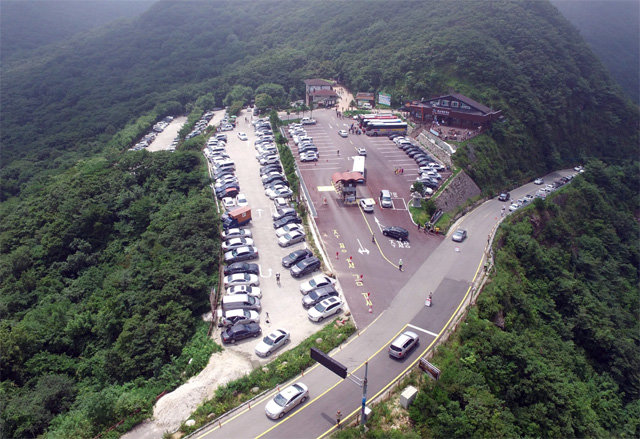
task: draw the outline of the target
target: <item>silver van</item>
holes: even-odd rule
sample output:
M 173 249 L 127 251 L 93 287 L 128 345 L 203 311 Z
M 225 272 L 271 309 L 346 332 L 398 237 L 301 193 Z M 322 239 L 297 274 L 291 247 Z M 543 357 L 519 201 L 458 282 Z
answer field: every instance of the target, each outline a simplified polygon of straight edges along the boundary
M 226 295 L 222 297 L 222 302 L 221 307 L 223 311 L 245 309 L 259 311 L 261 310 L 261 304 L 259 299 L 255 297 L 251 296 L 247 294 L 236 294 L 232 295 Z
M 391 198 L 391 194 L 389 190 L 381 190 L 380 195 L 380 203 L 381 207 L 386 208 L 392 208 L 393 206 L 392 200 Z

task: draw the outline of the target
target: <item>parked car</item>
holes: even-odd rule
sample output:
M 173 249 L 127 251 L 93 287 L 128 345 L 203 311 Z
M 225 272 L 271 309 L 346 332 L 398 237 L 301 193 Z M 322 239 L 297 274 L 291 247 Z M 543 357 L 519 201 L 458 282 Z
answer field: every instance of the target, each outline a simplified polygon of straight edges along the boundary
M 545 184 L 544 183 L 544 182 L 543 178 L 538 178 L 534 180 L 534 184 L 539 185 Z
M 278 245 L 282 247 L 287 247 L 303 241 L 305 240 L 305 235 L 304 231 L 294 230 L 278 238 Z
M 285 226 L 285 225 L 292 224 L 301 224 L 302 220 L 296 215 L 288 215 L 278 220 L 273 222 L 274 229 L 278 229 Z
M 339 295 L 333 285 L 326 285 L 315 289 L 311 291 L 306 295 L 302 297 L 302 304 L 304 308 L 309 308 L 330 297 L 338 296 Z
M 282 329 L 278 329 L 273 332 L 264 338 L 255 348 L 255 352 L 257 356 L 264 357 L 268 356 L 276 350 L 283 346 L 290 341 L 290 333 Z
M 221 236 L 223 240 L 228 240 L 232 238 L 252 238 L 252 233 L 250 230 L 242 228 L 231 228 L 222 232 Z
M 339 130 L 338 133 L 340 136 L 345 138 L 348 137 L 348 132 L 345 130 Z
M 272 213 L 272 218 L 275 222 L 276 221 L 283 218 L 287 216 L 296 215 L 297 215 L 297 211 L 292 207 L 288 206 L 276 210 L 276 212 Z
M 279 185 L 274 188 L 270 188 L 266 190 L 266 195 L 271 199 L 277 198 L 280 197 L 286 198 L 290 197 L 293 193 L 291 189 L 288 187 L 283 185 Z
M 266 404 L 265 409 L 266 414 L 269 418 L 274 419 L 282 418 L 284 415 L 298 405 L 305 402 L 308 398 L 308 387 L 301 382 L 292 385 L 279 392 L 273 399 Z
M 249 260 L 257 259 L 259 255 L 257 248 L 252 246 L 247 246 L 243 247 L 239 247 L 225 253 L 224 254 L 224 262 L 229 264 L 231 263 Z
M 262 180 L 263 185 L 266 184 L 270 183 L 278 179 L 282 179 L 282 180 L 286 179 L 286 176 L 280 172 L 275 171 L 268 174 L 262 176 L 261 180 Z
M 239 131 L 238 136 L 240 140 L 244 141 L 248 140 L 247 134 L 243 132 L 240 132 Z
M 238 286 L 233 286 L 226 289 L 226 295 L 236 295 L 245 294 L 251 297 L 260 298 L 262 297 L 261 289 L 259 287 L 255 287 L 247 285 L 236 285 Z
M 236 208 L 236 202 L 235 198 L 226 197 L 222 199 L 223 206 L 225 210 L 229 210 L 234 208 L 235 206 Z
M 504 192 L 506 193 L 501 193 L 498 198 L 499 201 L 508 201 L 510 198 L 510 193 L 508 192 Z
M 419 340 L 419 336 L 414 332 L 410 331 L 406 331 L 398 336 L 389 346 L 389 355 L 392 357 L 399 358 L 399 359 L 403 358 L 417 345 Z
M 304 233 L 304 227 L 300 224 L 292 223 L 284 226 L 280 228 L 276 229 L 276 235 L 278 238 L 283 236 L 294 231 L 299 231 L 303 233 Z
M 293 252 L 282 258 L 281 262 L 284 268 L 289 268 L 302 260 L 313 256 L 313 253 L 308 249 L 301 249 Z
M 314 277 L 308 281 L 304 282 L 300 285 L 300 290 L 303 295 L 305 295 L 317 288 L 329 285 L 335 284 L 336 280 L 323 274 L 314 276 Z
M 365 198 L 360 200 L 360 206 L 364 212 L 369 212 L 369 213 L 374 211 L 375 201 L 373 198 Z
M 455 231 L 455 232 L 452 236 L 452 240 L 456 242 L 461 242 L 465 240 L 467 236 L 467 231 L 462 229 L 459 229 Z
M 259 314 L 256 310 L 240 309 L 235 309 L 222 312 L 219 322 L 219 326 L 232 326 L 239 323 L 259 323 Z
M 231 238 L 227 240 L 222 242 L 221 246 L 222 250 L 226 252 L 235 248 L 246 246 L 253 246 L 254 243 L 252 238 L 246 238 L 242 237 L 240 238 Z
M 300 154 L 300 160 L 301 162 L 305 162 L 318 161 L 318 156 L 316 152 L 314 151 L 308 151 Z
M 315 271 L 320 269 L 321 264 L 320 260 L 316 257 L 312 256 L 302 260 L 290 268 L 290 273 L 294 278 L 298 278 Z
M 398 226 L 390 226 L 388 227 L 384 227 L 382 231 L 383 235 L 402 241 L 408 240 L 409 233 L 408 230 Z
M 239 207 L 248 206 L 248 201 L 246 197 L 243 193 L 239 193 L 236 197 L 236 205 Z
M 254 274 L 244 273 L 236 273 L 224 277 L 223 281 L 225 289 L 232 286 L 240 285 L 259 286 L 260 282 L 258 276 Z
M 251 323 L 247 324 L 236 324 L 222 332 L 221 336 L 223 343 L 234 343 L 237 341 L 250 337 L 258 337 L 262 332 L 259 324 L 255 323 Z
M 223 271 L 225 276 L 226 276 L 238 273 L 246 273 L 250 274 L 259 275 L 259 265 L 254 263 L 242 262 L 238 262 L 225 266 Z
M 338 313 L 342 310 L 343 302 L 339 297 L 331 297 L 324 300 L 308 310 L 308 318 L 315 322 L 320 322 L 326 318 Z

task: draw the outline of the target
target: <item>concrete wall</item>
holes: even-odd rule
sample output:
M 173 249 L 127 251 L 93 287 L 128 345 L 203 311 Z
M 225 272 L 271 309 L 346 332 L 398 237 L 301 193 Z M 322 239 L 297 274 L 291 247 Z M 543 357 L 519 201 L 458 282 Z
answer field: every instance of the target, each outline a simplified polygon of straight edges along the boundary
M 462 204 L 469 198 L 477 196 L 481 194 L 481 190 L 465 172 L 461 171 L 449 184 L 443 192 L 434 200 L 437 207 L 445 212 L 450 211 Z
M 424 147 L 435 157 L 445 165 L 451 167 L 452 162 L 451 157 L 452 150 L 450 145 L 430 133 L 424 131 L 418 135 L 417 139 L 420 144 Z

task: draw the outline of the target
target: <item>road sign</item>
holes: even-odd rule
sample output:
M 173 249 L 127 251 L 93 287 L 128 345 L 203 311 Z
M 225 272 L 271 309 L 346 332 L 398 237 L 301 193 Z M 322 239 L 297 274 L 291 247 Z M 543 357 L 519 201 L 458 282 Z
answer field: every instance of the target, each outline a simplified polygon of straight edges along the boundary
M 325 367 L 339 376 L 344 379 L 347 375 L 347 367 L 335 360 L 316 348 L 312 347 L 310 349 L 310 354 L 311 358 L 315 360 Z
M 441 372 L 438 368 L 429 362 L 424 358 L 421 358 L 419 364 L 420 369 L 421 369 L 431 376 L 433 379 L 438 380 Z

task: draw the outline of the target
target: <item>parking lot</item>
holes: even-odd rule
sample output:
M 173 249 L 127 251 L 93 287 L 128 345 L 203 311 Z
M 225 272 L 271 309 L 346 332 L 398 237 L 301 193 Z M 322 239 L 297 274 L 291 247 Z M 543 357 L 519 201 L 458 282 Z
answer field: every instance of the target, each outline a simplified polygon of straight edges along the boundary
M 351 311 L 359 327 L 364 327 L 385 310 L 399 290 L 443 238 L 419 232 L 417 227 L 411 220 L 408 210 L 408 204 L 411 199 L 409 188 L 419 174 L 419 169 L 416 163 L 386 137 L 372 137 L 350 134 L 345 139 L 338 134 L 339 129 L 347 129 L 353 121 L 349 119 L 338 119 L 334 110 L 314 110 L 313 115 L 318 124 L 304 127 L 318 149 L 320 159 L 316 162 L 297 163 L 318 215 L 315 220 L 320 231 L 322 241 L 349 305 Z M 370 197 L 377 200 L 373 213 L 364 213 L 358 206 L 344 206 L 331 184 L 331 176 L 336 172 L 352 171 L 353 159 L 359 147 L 364 147 L 367 152 L 366 161 L 367 177 L 366 184 L 357 186 L 358 198 Z M 382 226 L 402 226 L 409 231 L 409 242 L 402 242 L 381 236 Z M 382 188 L 391 191 L 393 207 L 382 209 L 377 198 Z M 295 157 L 298 151 L 290 141 Z M 403 271 L 398 270 L 400 259 L 403 264 Z M 396 168 L 403 168 L 403 173 L 396 173 Z M 416 291 L 420 296 L 426 292 Z
M 259 264 L 260 268 L 259 280 L 262 293 L 262 310 L 260 314 L 261 337 L 248 339 L 226 345 L 226 349 L 249 355 L 253 364 L 264 364 L 270 360 L 255 356 L 254 349 L 259 340 L 273 331 L 280 328 L 289 331 L 291 335 L 291 342 L 273 356 L 297 344 L 320 328 L 323 323 L 312 323 L 307 316 L 307 311 L 301 304 L 303 296 L 300 292 L 300 284 L 321 272 L 317 271 L 297 279 L 292 278 L 288 269 L 282 268 L 281 258 L 294 251 L 305 247 L 305 241 L 285 248 L 279 246 L 273 225 L 272 214 L 275 210 L 274 203 L 265 194 L 260 175 L 260 165 L 256 158 L 254 143 L 256 136 L 250 122 L 252 118 L 249 112 L 245 111 L 238 116 L 236 129 L 224 133 L 228 136 L 226 147 L 227 153 L 236 165 L 235 174 L 239 180 L 240 192 L 245 194 L 252 211 L 252 221 L 245 227 L 252 232 L 252 239 L 259 252 L 259 259 L 246 262 Z M 246 133 L 249 140 L 239 140 L 238 132 Z M 217 328 L 213 337 L 219 341 L 221 330 Z M 276 281 L 276 273 L 280 273 L 280 287 Z

